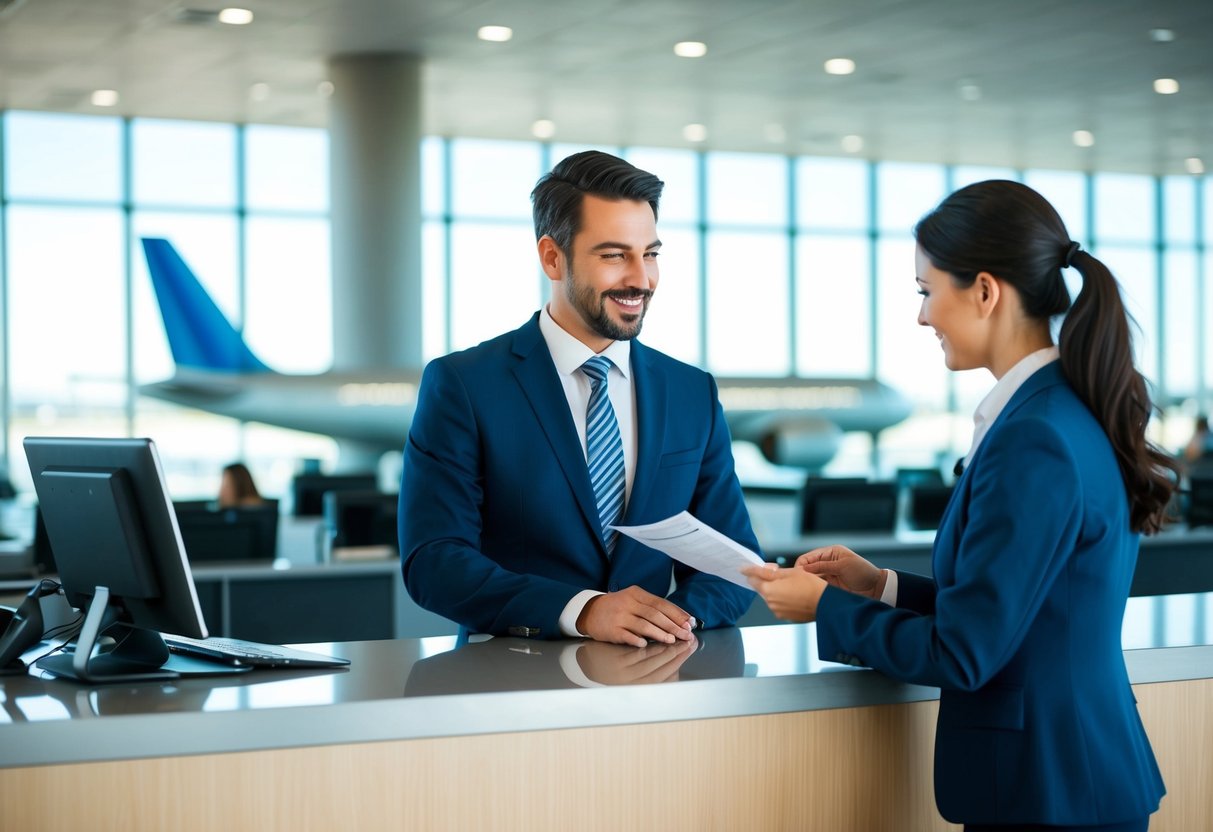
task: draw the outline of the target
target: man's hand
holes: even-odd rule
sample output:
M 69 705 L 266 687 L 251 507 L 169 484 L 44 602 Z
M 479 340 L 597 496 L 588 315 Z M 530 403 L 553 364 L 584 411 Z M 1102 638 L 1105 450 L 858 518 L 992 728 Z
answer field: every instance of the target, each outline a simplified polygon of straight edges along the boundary
M 874 600 L 880 600 L 887 578 L 886 572 L 845 547 L 834 545 L 813 550 L 802 555 L 797 559 L 795 567 L 819 576 L 831 585 Z
M 677 680 L 680 667 L 696 650 L 698 641 L 693 637 L 688 641 L 679 640 L 672 644 L 651 644 L 638 648 L 624 645 L 587 641 L 578 648 L 576 655 L 577 661 L 587 678 L 604 685 L 643 684 L 658 683 Z
M 773 565 L 744 567 L 741 571 L 748 579 L 750 584 L 763 599 L 776 617 L 785 620 L 802 623 L 815 620 L 817 606 L 826 585 L 825 581 L 812 573 L 798 568 L 779 569 Z
M 692 639 L 693 620 L 690 615 L 671 602 L 634 585 L 623 590 L 593 597 L 583 608 L 575 624 L 579 632 L 595 640 L 643 647 L 650 641 L 672 644 L 679 640 L 688 641 Z

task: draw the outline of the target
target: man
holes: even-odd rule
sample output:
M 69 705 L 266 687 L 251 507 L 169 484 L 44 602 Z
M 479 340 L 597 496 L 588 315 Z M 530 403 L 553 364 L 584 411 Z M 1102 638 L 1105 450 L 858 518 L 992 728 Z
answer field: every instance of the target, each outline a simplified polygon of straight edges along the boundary
M 616 157 L 589 150 L 567 158 L 541 179 L 531 194 L 540 265 L 553 283 L 552 301 L 520 329 L 430 363 L 424 373 L 405 451 L 399 516 L 403 577 L 410 595 L 423 606 L 475 632 L 545 638 L 577 637 L 642 646 L 651 641 L 691 640 L 693 628 L 731 625 L 754 597 L 748 590 L 685 566 L 612 530 L 609 526 L 653 523 L 686 509 L 742 545 L 758 550 L 734 471 L 729 436 L 711 376 L 634 342 L 658 281 L 656 215 L 663 182 Z

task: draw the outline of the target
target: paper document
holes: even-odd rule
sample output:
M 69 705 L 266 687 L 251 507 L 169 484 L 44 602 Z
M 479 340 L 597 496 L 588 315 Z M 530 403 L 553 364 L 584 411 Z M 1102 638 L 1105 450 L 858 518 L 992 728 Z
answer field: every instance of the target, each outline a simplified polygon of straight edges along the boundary
M 715 575 L 750 589 L 747 579 L 740 572 L 741 568 L 751 565 L 764 565 L 763 560 L 758 555 L 702 522 L 688 512 L 684 511 L 667 519 L 651 524 L 636 526 L 611 526 L 616 530 L 683 563 L 703 572 Z

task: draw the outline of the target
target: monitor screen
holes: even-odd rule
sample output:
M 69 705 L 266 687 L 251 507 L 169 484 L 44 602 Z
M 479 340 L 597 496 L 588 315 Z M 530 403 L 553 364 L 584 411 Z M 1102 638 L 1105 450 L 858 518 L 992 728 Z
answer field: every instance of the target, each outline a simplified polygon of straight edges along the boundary
M 377 489 L 377 477 L 374 473 L 334 474 L 305 473 L 296 475 L 292 483 L 292 492 L 293 514 L 297 516 L 320 516 L 323 512 L 323 499 L 325 492 L 341 490 L 346 491 L 352 490 L 364 491 Z
M 802 533 L 808 534 L 847 531 L 881 533 L 893 533 L 896 524 L 897 506 L 897 489 L 893 482 L 871 482 L 822 479 L 817 481 L 807 481 L 802 516 Z
M 65 595 L 72 606 L 88 610 L 74 651 L 55 654 L 40 660 L 37 665 L 58 675 L 85 681 L 174 678 L 176 674 L 161 668 L 168 656 L 160 631 L 205 639 L 207 631 L 174 511 L 166 491 L 163 470 L 151 439 L 29 437 L 23 440 L 45 528 Z M 103 651 L 101 635 L 112 627 L 113 644 Z
M 372 491 L 330 491 L 324 497 L 325 521 L 334 549 L 345 547 L 377 547 L 394 550 L 398 549 L 398 529 L 397 525 L 398 495 Z M 387 556 L 392 552 L 384 551 Z
M 198 505 L 194 502 L 174 503 L 178 524 L 185 549 L 191 564 L 225 561 L 256 562 L 271 562 L 276 556 L 279 514 L 277 500 L 270 500 L 261 505 L 220 508 L 208 504 Z

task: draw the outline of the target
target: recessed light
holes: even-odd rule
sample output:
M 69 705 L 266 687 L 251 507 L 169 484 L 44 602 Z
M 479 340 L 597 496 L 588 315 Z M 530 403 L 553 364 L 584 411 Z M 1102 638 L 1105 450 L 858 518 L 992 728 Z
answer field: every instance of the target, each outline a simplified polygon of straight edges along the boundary
M 862 136 L 854 134 L 843 136 L 840 143 L 844 152 L 852 154 L 861 152 L 864 147 L 864 140 Z
M 1185 160 L 1185 167 L 1189 174 L 1198 175 L 1204 174 L 1205 170 L 1205 167 L 1202 160 L 1197 157 L 1190 157 Z
M 1149 36 L 1154 42 L 1161 43 L 1169 43 L 1175 40 L 1175 34 L 1173 30 L 1165 28 L 1157 28 L 1149 30 Z
M 692 58 L 698 58 L 706 55 L 707 48 L 705 43 L 697 41 L 683 41 L 675 44 L 673 48 L 674 53 L 679 57 Z
M 491 42 L 506 42 L 512 39 L 513 31 L 510 27 L 496 25 L 481 26 L 476 33 L 479 39 Z
M 1076 130 L 1072 135 L 1072 139 L 1074 144 L 1079 147 L 1088 148 L 1094 146 L 1095 140 L 1093 133 L 1087 130 Z
M 765 125 L 763 130 L 764 136 L 768 142 L 777 144 L 785 142 L 787 138 L 787 133 L 785 128 L 782 124 L 773 122 Z
M 317 94 L 324 98 L 330 97 L 334 91 L 334 86 L 332 82 L 327 80 L 325 80 L 318 83 L 317 88 Z
M 1178 93 L 1180 88 L 1178 80 L 1171 78 L 1158 78 L 1153 83 L 1153 88 L 1156 93 L 1164 95 L 1169 95 Z
M 108 89 L 101 89 L 93 92 L 90 99 L 92 104 L 99 107 L 113 107 L 119 102 L 119 95 L 117 91 Z
M 550 139 L 556 134 L 556 125 L 552 120 L 546 119 L 539 119 L 534 122 L 531 127 L 532 135 L 540 139 Z
M 827 60 L 824 64 L 825 72 L 832 75 L 848 75 L 853 73 L 856 68 L 856 64 L 852 59 L 846 58 L 834 58 Z
M 254 18 L 253 12 L 247 9 L 234 8 L 224 8 L 218 14 L 217 18 L 219 22 L 231 25 L 246 25 L 252 22 Z
M 702 142 L 706 140 L 707 136 L 707 130 L 705 125 L 697 123 L 684 125 L 682 132 L 683 138 L 688 141 L 695 142 Z
M 270 97 L 271 91 L 269 84 L 262 82 L 258 82 L 250 86 L 249 91 L 249 98 L 253 101 L 265 101 Z

